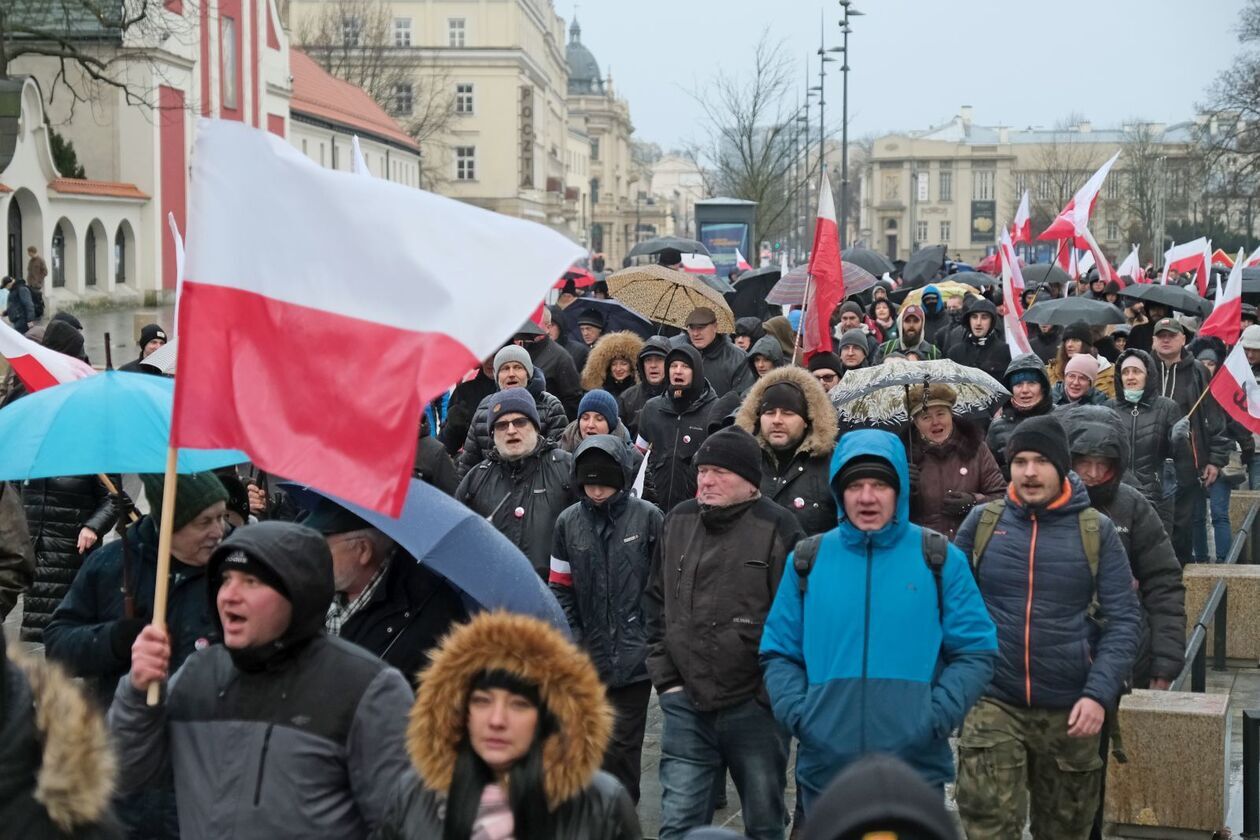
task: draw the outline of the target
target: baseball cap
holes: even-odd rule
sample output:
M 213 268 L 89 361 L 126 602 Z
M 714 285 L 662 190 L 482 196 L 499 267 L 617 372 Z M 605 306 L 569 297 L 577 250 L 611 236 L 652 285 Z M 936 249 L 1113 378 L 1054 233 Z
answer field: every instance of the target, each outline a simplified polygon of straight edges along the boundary
M 1157 322 L 1152 334 L 1158 334 L 1162 332 L 1169 332 L 1184 333 L 1183 327 L 1179 321 L 1172 317 L 1165 317 Z

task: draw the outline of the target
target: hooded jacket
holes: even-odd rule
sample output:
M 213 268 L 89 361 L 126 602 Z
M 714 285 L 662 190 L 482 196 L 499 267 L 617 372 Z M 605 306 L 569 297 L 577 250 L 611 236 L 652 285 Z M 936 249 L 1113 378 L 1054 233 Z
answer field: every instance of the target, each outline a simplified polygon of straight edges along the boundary
M 1019 410 L 1009 399 L 990 424 L 986 437 L 986 442 L 995 459 L 1005 476 L 1009 477 L 1009 469 L 1005 459 L 1006 444 L 1018 424 L 1029 417 L 1047 414 L 1053 410 L 1053 406 L 1050 383 L 1043 364 L 1039 357 L 1033 354 L 1022 354 L 1011 361 L 1000 381 L 1009 389 L 1012 376 L 1022 371 L 1031 371 L 1037 375 L 1042 385 L 1043 399 L 1028 411 Z
M 754 380 L 759 378 L 754 365 L 754 356 L 761 356 L 771 361 L 775 368 L 779 368 L 785 365 L 787 361 L 777 339 L 772 336 L 766 335 L 756 341 L 747 353 L 746 363 L 753 372 Z
M 726 335 L 718 333 L 710 344 L 702 350 L 696 350 L 703 360 L 706 378 L 718 397 L 732 391 L 743 393 L 755 382 L 755 375 L 747 363 L 747 354 L 734 345 Z M 675 348 L 683 346 L 694 348 L 685 332 L 671 340 L 671 345 Z
M 578 488 L 581 499 L 563 511 L 556 522 L 550 566 L 549 584 L 566 615 L 575 642 L 590 655 L 602 681 L 612 689 L 648 680 L 646 665 L 647 643 L 643 598 L 651 568 L 651 560 L 661 534 L 663 515 L 656 507 L 627 493 L 635 477 L 627 448 L 607 436 L 594 436 L 583 442 L 575 456 L 575 461 L 588 451 L 600 450 L 620 464 L 624 479 L 623 490 L 601 504 L 595 504 Z
M 680 391 L 668 390 L 647 402 L 640 417 L 638 435 L 651 446 L 648 456 L 648 480 L 653 490 L 650 500 L 667 513 L 680 502 L 694 497 L 696 493 L 696 469 L 691 459 L 707 437 L 710 406 L 718 396 L 706 380 L 706 369 L 699 352 L 689 344 L 671 349 L 667 359 L 667 383 L 669 361 L 681 358 L 689 363 L 693 372 L 692 385 Z
M 143 789 L 169 765 L 174 773 L 182 839 L 202 838 L 364 837 L 381 821 L 391 786 L 408 769 L 404 743 L 405 717 L 414 697 L 401 674 L 355 644 L 323 634 L 324 619 L 333 595 L 332 563 L 324 538 L 312 530 L 281 522 L 265 522 L 238 529 L 214 551 L 207 574 L 217 581 L 226 556 L 236 549 L 271 569 L 283 583 L 293 610 L 289 626 L 277 640 L 259 649 L 231 651 L 219 643 L 195 652 L 171 678 L 165 701 L 152 708 L 128 678 L 120 679 L 108 720 L 118 749 L 120 786 L 125 793 Z M 209 588 L 208 599 L 213 606 L 218 586 Z
M 630 386 L 619 397 L 622 419 L 632 436 L 637 435 L 641 411 L 648 400 L 663 393 L 666 387 L 667 377 L 661 383 L 654 385 L 648 382 L 644 368 L 645 350 L 659 350 L 661 355 L 667 355 L 672 348 L 667 338 L 654 336 L 645 341 L 636 358 L 637 384 Z
M 557 516 L 574 501 L 571 486 L 573 456 L 540 436 L 536 450 L 518 461 L 504 460 L 492 447 L 489 457 L 473 468 L 462 480 L 455 494 L 456 499 L 484 517 L 488 517 L 493 525 L 528 557 L 538 574 L 545 580 L 548 572 L 554 525 Z
M 1142 637 L 1134 669 L 1135 687 L 1144 687 L 1152 677 L 1173 680 L 1183 668 L 1186 630 L 1185 599 L 1182 569 L 1154 506 L 1140 491 L 1121 480 L 1129 467 L 1130 444 L 1112 409 L 1088 406 L 1073 409 L 1064 416 L 1072 454 L 1108 458 L 1115 466 L 1112 479 L 1101 485 L 1087 488 L 1091 503 L 1113 521 L 1139 588 L 1138 594 L 1144 618 Z
M 1001 496 L 1005 489 L 1006 481 L 992 454 L 984 442 L 983 434 L 977 426 L 963 418 L 955 417 L 953 433 L 939 445 L 928 445 L 916 431 L 912 431 L 913 447 L 913 462 L 919 466 L 919 479 L 910 498 L 911 521 L 921 526 L 936 530 L 952 540 L 965 517 L 948 514 L 941 508 L 946 492 L 952 490 L 968 494 L 974 504 L 980 504 Z
M 1057 355 L 1062 327 L 1055 326 L 1050 332 L 1043 332 L 1038 325 L 1037 328 L 1028 330 L 1029 343 L 1032 350 L 1044 364 L 1049 364 Z
M 749 337 L 753 345 L 766 334 L 761 319 L 754 316 L 746 316 L 736 319 L 736 337 L 741 335 Z
M 922 529 L 910 523 L 908 492 L 898 492 L 894 517 L 878 531 L 862 532 L 845 516 L 838 475 L 854 458 L 875 455 L 891 463 L 903 489 L 910 485 L 904 446 L 893 434 L 862 429 L 843 436 L 831 460 L 832 485 L 840 515 L 838 525 L 823 534 L 804 594 L 793 563 L 789 562 L 766 624 L 759 651 L 775 716 L 799 741 L 797 780 L 807 810 L 832 777 L 861 756 L 876 752 L 892 753 L 911 765 L 930 783 L 939 785 L 952 780 L 954 772 L 948 737 L 980 695 L 993 672 L 997 644 L 993 627 L 962 553 L 950 547 L 941 572 L 940 589 L 923 555 Z
M 1175 402 L 1158 394 L 1159 379 L 1154 360 L 1145 351 L 1130 349 L 1120 355 L 1115 366 L 1115 390 L 1118 396 L 1107 404 L 1120 416 L 1124 427 L 1119 431 L 1122 436 L 1126 464 L 1147 500 L 1158 509 L 1163 500 L 1163 472 L 1165 460 L 1173 457 L 1172 440 L 1172 428 L 1183 415 L 1182 410 Z M 1124 396 L 1125 390 L 1121 374 L 1121 364 L 1130 357 L 1137 358 L 1144 363 L 1147 373 L 1145 386 L 1141 397 L 1137 403 L 1128 402 Z
M 837 415 L 826 393 L 810 373 L 800 367 L 783 367 L 769 372 L 752 387 L 739 409 L 735 423 L 755 437 L 761 448 L 762 470 L 761 493 L 794 515 L 806 536 L 832 529 L 837 521 L 836 505 L 830 489 L 830 459 L 835 448 L 838 431 Z M 761 434 L 759 408 L 766 389 L 778 383 L 793 384 L 804 395 L 809 412 L 804 438 L 794 450 L 781 457 Z
M 541 339 L 523 344 L 537 370 L 541 370 L 546 382 L 546 387 L 560 402 L 566 414 L 575 413 L 583 391 L 578 370 L 571 354 L 548 336 Z
M 638 356 L 644 345 L 643 340 L 629 330 L 603 334 L 592 348 L 581 374 L 581 386 L 583 391 L 602 389 L 619 398 L 631 387 L 641 381 L 637 367 Z M 631 370 L 629 378 L 620 382 L 613 379 L 610 368 L 612 361 L 618 357 L 626 359 L 630 362 Z M 576 419 L 576 403 L 569 415 Z
M 1045 506 L 1027 506 L 1009 489 L 1004 507 L 975 575 L 986 606 L 998 629 L 999 661 L 985 696 L 1022 708 L 1069 710 L 1081 697 L 1089 697 L 1108 709 L 1114 707 L 1135 660 L 1141 633 L 1141 619 L 1129 564 L 1114 524 L 1104 516 L 1100 518 L 1100 549 L 1097 576 L 1092 579 L 1081 537 L 1079 515 L 1090 503 L 1088 492 L 1075 473 L 1069 473 L 1058 496 Z M 973 509 L 960 529 L 954 544 L 970 559 L 982 508 Z M 1087 617 L 1095 591 L 1106 624 L 1100 631 Z
M 1208 464 L 1223 468 L 1228 462 L 1234 445 L 1226 433 L 1225 415 L 1214 399 L 1206 398 L 1189 419 L 1189 439 L 1187 447 L 1174 447 L 1177 460 L 1178 481 L 1193 482 Z M 1169 366 L 1152 356 L 1159 393 L 1175 402 L 1185 415 L 1196 403 L 1210 381 L 1206 368 L 1184 349 L 1180 358 L 1174 365 Z
M 766 334 L 774 336 L 778 340 L 785 359 L 791 359 L 795 350 L 796 334 L 792 328 L 791 323 L 787 317 L 780 315 L 766 320 L 763 325 Z
M 464 443 L 464 447 L 456 463 L 458 476 L 461 480 L 494 449 L 493 434 L 488 423 L 489 412 L 496 390 L 482 399 L 476 409 Z M 541 423 L 540 435 L 553 442 L 558 441 L 568 424 L 569 420 L 559 399 L 546 390 L 546 379 L 540 368 L 536 367 L 526 389 L 534 398 Z
M 948 332 L 954 325 L 946 306 L 944 298 L 935 284 L 929 284 L 923 287 L 920 300 L 932 293 L 936 296 L 936 305 L 923 305 L 925 316 L 923 335 L 924 341 L 939 347 L 945 341 Z
M 21 334 L 25 334 L 30 325 L 36 318 L 34 301 L 29 287 L 23 279 L 14 277 L 14 281 L 8 288 L 8 294 L 6 300 L 5 314 L 13 328 Z
M 947 355 L 954 362 L 982 370 L 1000 382 L 1011 360 L 1010 350 L 998 326 L 1000 317 L 994 304 L 986 299 L 971 299 L 969 309 L 963 323 L 964 336 L 951 346 Z M 993 319 L 989 330 L 984 336 L 978 337 L 970 329 L 969 316 L 976 313 L 988 313 Z
M 880 345 L 877 352 L 875 364 L 879 364 L 892 354 L 913 352 L 918 354 L 920 360 L 934 360 L 942 357 L 940 350 L 926 338 L 928 331 L 927 323 L 924 324 L 923 333 L 915 345 L 907 345 L 903 321 L 906 308 L 903 306 L 897 316 L 897 337 L 889 340 Z
M 613 716 L 599 678 L 589 659 L 556 631 L 531 617 L 498 612 L 482 614 L 455 630 L 435 653 L 433 663 L 425 670 L 407 727 L 405 743 L 412 765 L 393 787 L 389 809 L 374 840 L 435 840 L 443 836 L 447 799 L 453 782 L 461 741 L 465 739 L 468 697 L 473 682 L 482 672 L 500 670 L 538 688 L 540 702 L 556 725 L 543 744 L 543 788 L 551 818 L 549 837 L 553 840 L 639 840 L 642 834 L 633 803 L 623 787 L 600 767 L 611 732 Z

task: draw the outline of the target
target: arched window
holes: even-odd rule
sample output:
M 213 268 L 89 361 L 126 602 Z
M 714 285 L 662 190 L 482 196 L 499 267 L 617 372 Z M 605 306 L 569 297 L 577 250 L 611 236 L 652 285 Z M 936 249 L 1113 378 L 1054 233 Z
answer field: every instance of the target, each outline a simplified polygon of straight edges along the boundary
M 96 232 L 93 226 L 89 226 L 85 240 L 85 282 L 87 286 L 96 286 L 98 277 L 96 253 L 97 245 L 97 241 Z
M 120 225 L 116 233 L 114 240 L 115 262 L 116 269 L 115 274 L 115 284 L 125 284 L 127 281 L 126 271 L 127 257 L 126 240 L 123 229 Z
M 55 288 L 63 288 L 66 284 L 65 245 L 65 236 L 62 226 L 59 222 L 55 227 L 51 244 L 52 248 L 52 283 Z

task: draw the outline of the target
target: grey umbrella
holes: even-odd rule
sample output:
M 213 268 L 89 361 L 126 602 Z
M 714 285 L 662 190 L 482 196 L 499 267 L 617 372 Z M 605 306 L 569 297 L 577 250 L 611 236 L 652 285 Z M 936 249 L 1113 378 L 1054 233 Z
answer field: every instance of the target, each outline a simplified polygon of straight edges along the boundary
M 652 238 L 636 244 L 627 255 L 630 257 L 654 255 L 669 249 L 677 250 L 681 253 L 696 254 L 711 256 L 706 247 L 698 241 L 674 236 Z
M 1065 326 L 1078 322 L 1084 322 L 1090 326 L 1125 323 L 1124 313 L 1118 308 L 1108 302 L 1079 297 L 1069 297 L 1038 302 L 1028 309 L 1021 320 L 1029 323 Z
M 1213 305 L 1189 288 L 1172 285 L 1152 284 L 1136 284 L 1120 290 L 1119 297 L 1160 304 L 1175 310 L 1198 316 L 1208 315 Z
M 895 269 L 893 263 L 884 255 L 871 249 L 863 248 L 847 248 L 842 251 L 842 260 L 855 264 L 878 278 L 885 273 L 892 273 Z

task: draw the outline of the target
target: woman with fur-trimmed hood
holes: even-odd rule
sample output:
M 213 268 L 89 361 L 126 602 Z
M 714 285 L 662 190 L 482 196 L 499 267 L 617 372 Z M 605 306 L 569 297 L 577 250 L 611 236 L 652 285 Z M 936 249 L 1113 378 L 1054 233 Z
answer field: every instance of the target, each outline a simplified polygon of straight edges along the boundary
M 582 370 L 581 383 L 584 391 L 603 389 L 619 399 L 624 391 L 639 382 L 636 365 L 639 353 L 643 346 L 643 340 L 630 331 L 620 331 L 607 334 L 601 337 L 593 347 Z
M 835 528 L 838 521 L 836 503 L 830 484 L 830 459 L 836 444 L 838 425 L 836 412 L 823 388 L 810 372 L 799 367 L 787 366 L 770 370 L 750 389 L 737 414 L 735 424 L 754 436 L 761 448 L 762 458 L 761 494 L 794 514 L 808 536 Z
M 419 690 L 407 731 L 407 746 L 415 772 L 404 776 L 375 838 L 382 840 L 469 840 L 473 838 L 512 838 L 516 840 L 639 840 L 642 834 L 634 807 L 622 785 L 600 769 L 612 727 L 612 712 L 592 661 L 556 630 L 536 618 L 502 612 L 483 613 L 452 632 L 432 654 L 431 664 L 421 673 Z

